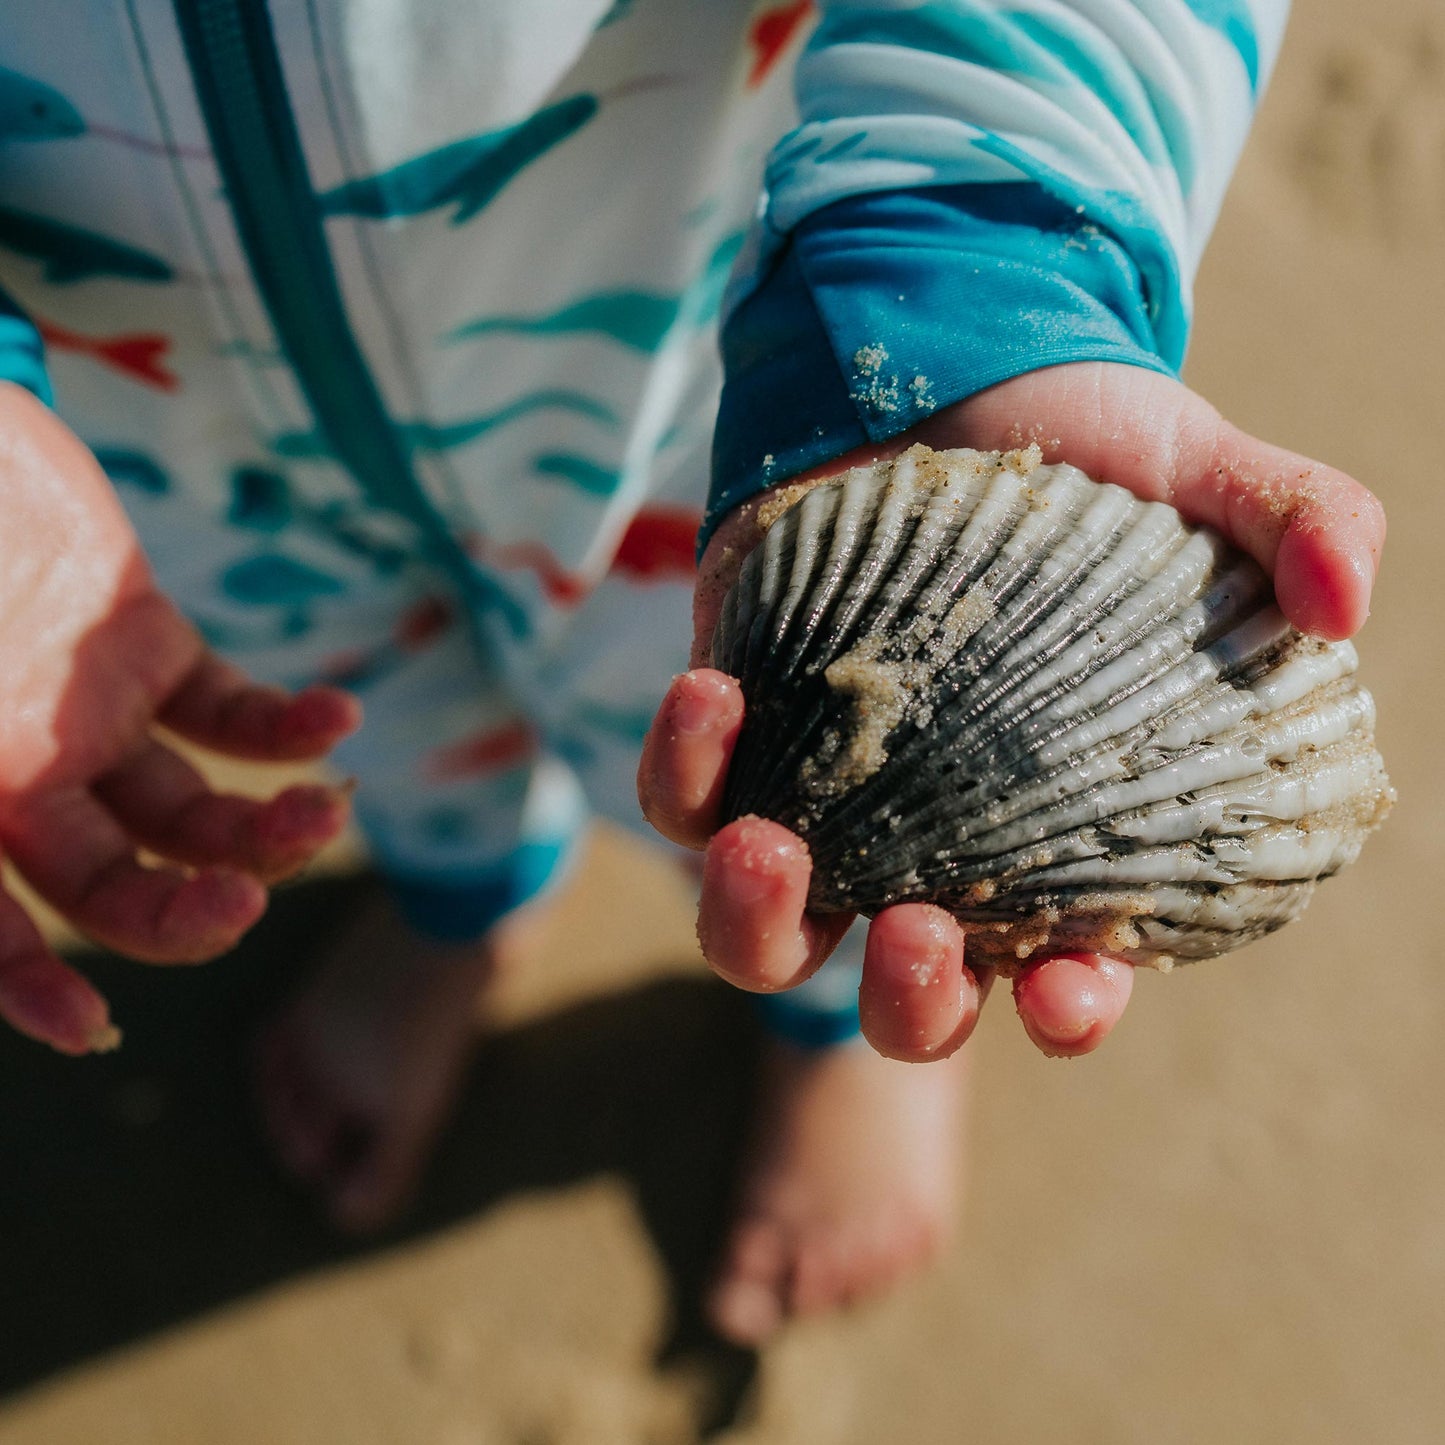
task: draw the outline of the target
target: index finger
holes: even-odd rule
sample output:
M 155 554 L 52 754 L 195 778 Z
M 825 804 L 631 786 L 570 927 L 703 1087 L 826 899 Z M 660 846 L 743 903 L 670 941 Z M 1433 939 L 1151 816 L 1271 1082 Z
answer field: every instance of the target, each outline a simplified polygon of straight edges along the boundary
M 643 745 L 637 780 L 639 801 L 647 821 L 667 838 L 686 847 L 701 850 L 719 826 L 727 770 L 743 720 L 744 702 L 736 680 L 711 668 L 697 668 L 676 678 L 665 696 Z
M 317 685 L 293 694 L 281 688 L 256 684 L 240 669 L 207 652 L 183 680 L 158 714 L 160 722 L 181 736 L 204 747 L 232 757 L 265 762 L 309 761 L 320 758 L 361 724 L 361 705 L 353 696 L 334 687 Z

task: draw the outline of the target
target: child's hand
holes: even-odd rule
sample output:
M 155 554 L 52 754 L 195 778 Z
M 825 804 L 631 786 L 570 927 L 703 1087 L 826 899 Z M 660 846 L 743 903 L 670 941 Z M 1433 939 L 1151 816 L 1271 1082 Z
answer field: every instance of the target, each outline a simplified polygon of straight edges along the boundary
M 335 788 L 293 786 L 266 804 L 219 795 L 155 733 L 157 725 L 227 756 L 268 761 L 318 758 L 360 722 L 355 700 L 332 689 L 313 688 L 296 697 L 258 686 L 214 656 L 155 585 L 129 525 L 95 459 L 47 408 L 16 386 L 0 383 L 0 848 L 29 883 L 73 925 L 106 946 L 138 959 L 166 964 L 201 960 L 229 948 L 265 909 L 266 885 L 297 870 L 345 824 L 346 800 Z M 51 954 L 19 904 L 0 890 L 0 1018 L 68 1054 L 114 1044 L 106 1003 L 83 977 Z M 182 866 L 148 867 L 136 856 L 142 848 Z
M 1091 362 L 1045 369 L 996 385 L 884 445 L 843 456 L 811 476 L 827 475 L 923 442 L 938 448 L 1007 449 L 1038 442 L 1047 462 L 1064 461 L 1146 498 L 1171 502 L 1187 519 L 1217 528 L 1272 573 L 1280 606 L 1299 628 L 1332 639 L 1347 637 L 1363 625 L 1386 531 L 1381 505 L 1363 486 L 1337 471 L 1244 435 L 1184 386 L 1143 368 Z M 671 840 L 706 851 L 698 933 L 706 956 L 719 974 L 750 991 L 774 991 L 798 984 L 820 966 L 851 920 L 804 912 L 811 863 L 802 841 L 777 824 L 742 818 L 716 832 L 725 773 L 744 714 L 736 682 L 708 667 L 711 637 L 723 596 L 758 537 L 755 500 L 732 513 L 713 538 L 702 561 L 695 610 L 694 670 L 673 683 L 644 746 L 638 790 L 648 820 Z M 944 1057 L 971 1033 L 990 980 L 965 966 L 963 932 L 950 916 L 929 904 L 904 904 L 880 912 L 870 927 L 860 999 L 863 1031 L 878 1052 L 910 1061 Z M 1045 1053 L 1078 1055 L 1095 1049 L 1116 1023 L 1128 1000 L 1133 972 L 1126 963 L 1095 955 L 1071 955 L 1033 962 L 1013 984 L 1024 1028 Z

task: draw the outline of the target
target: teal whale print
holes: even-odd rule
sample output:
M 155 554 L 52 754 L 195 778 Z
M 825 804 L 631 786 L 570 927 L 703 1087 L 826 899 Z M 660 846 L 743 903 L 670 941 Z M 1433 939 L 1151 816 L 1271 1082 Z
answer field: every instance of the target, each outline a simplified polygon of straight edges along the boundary
M 641 353 L 655 350 L 671 328 L 679 311 L 679 299 L 649 292 L 622 290 L 589 295 L 548 315 L 530 317 L 510 315 L 482 318 L 462 326 L 450 334 L 448 340 L 462 340 L 497 332 L 546 336 L 589 333 L 602 335 Z
M 626 18 L 633 4 L 633 0 L 614 0 L 612 6 L 597 23 L 596 29 L 600 30 L 621 20 Z
M 277 552 L 259 554 L 227 567 L 220 580 L 221 589 L 230 600 L 249 605 L 296 607 L 323 597 L 338 595 L 345 590 L 343 583 L 318 569 Z
M 450 423 L 413 423 L 403 429 L 408 444 L 423 450 L 442 451 L 469 445 L 497 427 L 540 410 L 560 409 L 584 416 L 610 427 L 617 424 L 616 412 L 602 403 L 576 391 L 542 391 L 525 396 L 493 413 L 465 421 Z
M 172 280 L 175 274 L 168 263 L 153 254 L 75 226 L 0 205 L 0 246 L 44 263 L 45 280 L 57 284 L 76 282 L 94 277 L 114 276 L 129 280 L 160 282 Z
M 406 564 L 410 555 L 405 548 L 371 535 L 365 524 L 365 504 L 337 499 L 314 505 L 297 498 L 285 477 L 262 467 L 246 465 L 236 468 L 231 475 L 231 500 L 225 516 L 230 525 L 265 534 L 277 534 L 294 525 L 312 536 L 319 536 L 341 551 L 366 562 L 379 575 L 394 575 Z
M 350 181 L 322 194 L 318 200 L 324 215 L 383 219 L 417 215 L 455 204 L 451 224 L 460 226 L 475 217 L 524 169 L 586 125 L 599 110 L 599 100 L 590 94 L 580 94 L 551 104 L 521 123 L 443 146 L 373 176 Z
M 716 318 L 731 268 L 745 237 L 740 231 L 722 239 L 698 276 L 679 297 L 635 290 L 605 291 L 582 297 L 549 314 L 535 316 L 505 315 L 479 318 L 452 331 L 446 339 L 455 342 L 497 332 L 542 336 L 601 335 L 637 352 L 655 352 L 679 318 L 695 325 L 706 325 Z
M 67 139 L 85 136 L 118 143 L 148 154 L 195 159 L 205 159 L 211 154 L 206 147 L 180 145 L 132 133 L 110 126 L 87 123 L 78 108 L 61 92 L 45 83 L 0 66 L 0 145 L 10 141 L 33 141 Z
M 263 467 L 238 467 L 231 476 L 231 502 L 227 512 L 227 520 L 233 525 L 257 531 L 272 533 L 281 531 L 294 520 L 295 512 L 290 486 L 285 478 Z
M 50 86 L 14 71 L 0 67 L 0 144 L 14 140 L 40 140 L 69 138 L 84 134 L 86 126 L 82 115 L 65 96 Z
M 538 473 L 559 478 L 570 483 L 585 494 L 604 498 L 612 496 L 621 481 L 619 473 L 582 457 L 567 453 L 547 453 L 534 459 L 533 466 Z
M 141 452 L 125 448 L 98 446 L 91 449 L 95 458 L 110 480 L 118 485 L 126 485 L 153 496 L 164 496 L 171 490 L 171 481 L 164 469 L 151 457 Z
M 423 421 L 398 423 L 397 427 L 405 444 L 413 450 L 442 451 L 469 445 L 497 427 L 540 410 L 559 409 L 587 417 L 608 426 L 616 426 L 617 417 L 610 407 L 580 393 L 562 390 L 547 390 L 526 395 L 492 413 L 453 423 Z M 315 431 L 285 433 L 272 440 L 271 450 L 283 457 L 312 459 L 331 456 L 332 449 L 323 435 Z

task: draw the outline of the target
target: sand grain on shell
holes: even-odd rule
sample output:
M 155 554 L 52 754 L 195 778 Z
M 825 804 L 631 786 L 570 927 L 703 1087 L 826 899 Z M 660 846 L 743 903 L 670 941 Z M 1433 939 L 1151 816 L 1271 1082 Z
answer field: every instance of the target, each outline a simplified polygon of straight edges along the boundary
M 828 666 L 823 675 L 830 689 L 851 704 L 846 726 L 847 742 L 836 764 L 819 780 L 826 791 L 835 792 L 853 788 L 877 772 L 888 760 L 887 738 L 906 718 L 925 726 L 931 719 L 931 707 L 924 702 L 934 676 L 955 657 L 965 643 L 996 611 L 993 602 L 985 593 L 970 591 L 956 602 L 939 622 L 925 615 L 897 639 L 883 632 L 870 635 Z M 882 655 L 891 643 L 901 643 L 905 657 L 886 661 Z

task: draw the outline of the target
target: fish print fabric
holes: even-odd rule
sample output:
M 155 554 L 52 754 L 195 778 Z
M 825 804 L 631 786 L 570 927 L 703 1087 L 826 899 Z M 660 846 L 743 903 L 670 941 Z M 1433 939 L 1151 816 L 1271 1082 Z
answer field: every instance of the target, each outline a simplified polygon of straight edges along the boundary
M 95 450 L 126 504 L 162 582 L 217 648 L 263 678 L 338 681 L 363 696 L 368 722 L 338 760 L 359 778 L 358 811 L 377 856 L 419 924 L 452 937 L 474 936 L 554 878 L 590 808 L 635 825 L 635 756 L 657 698 L 685 662 L 695 544 L 712 484 L 709 523 L 768 481 L 904 427 L 994 381 L 1060 360 L 1115 359 L 1172 371 L 1183 356 L 1192 276 L 1281 35 L 1286 0 L 176 0 L 56 0 L 0 14 L 0 376 L 42 395 Z

